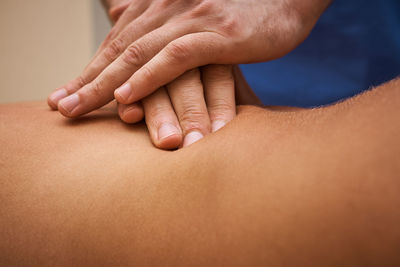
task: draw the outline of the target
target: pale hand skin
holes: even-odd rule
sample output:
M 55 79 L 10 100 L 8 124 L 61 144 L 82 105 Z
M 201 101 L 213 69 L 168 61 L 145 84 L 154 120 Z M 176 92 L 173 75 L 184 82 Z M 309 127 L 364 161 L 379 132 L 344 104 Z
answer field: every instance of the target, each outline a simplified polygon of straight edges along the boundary
M 132 2 L 121 16 L 105 41 L 100 51 L 79 77 L 68 83 L 50 97 L 50 104 L 57 107 L 64 116 L 76 117 L 98 108 L 109 102 L 115 97 L 120 104 L 132 104 L 142 99 L 186 72 L 200 66 L 212 64 L 232 64 L 265 61 L 281 57 L 293 49 L 306 38 L 321 14 L 329 4 L 330 0 L 244 0 L 240 1 L 212 0 L 189 1 L 185 0 L 162 0 L 156 1 L 138 0 Z
M 104 108 L 76 120 L 67 120 L 48 110 L 42 102 L 0 105 L 0 266 L 247 266 L 290 267 L 400 267 L 400 157 L 400 81 L 396 80 L 341 103 L 327 107 L 305 110 L 273 108 L 240 107 L 234 120 L 221 130 L 186 148 L 171 152 L 153 148 L 144 124 L 126 125 L 119 120 L 114 108 Z
M 223 65 L 210 65 L 201 68 L 201 74 L 199 69 L 195 69 L 187 72 L 177 79 L 143 99 L 142 103 L 147 124 L 153 144 L 158 148 L 169 149 L 177 148 L 179 146 L 185 147 L 198 141 L 211 132 L 215 132 L 224 126 L 236 116 L 236 104 L 240 104 L 263 105 L 250 88 L 244 78 L 237 66 Z M 130 123 L 135 123 L 141 120 L 143 115 L 142 107 L 137 104 L 126 105 L 120 104 L 118 109 L 120 118 L 125 122 Z
M 200 69 L 196 69 L 186 72 L 177 79 L 146 97 L 141 101 L 141 105 L 137 103 L 127 105 L 119 104 L 119 114 L 122 120 L 128 123 L 135 123 L 141 120 L 145 116 L 146 122 L 154 145 L 159 148 L 168 149 L 173 149 L 179 147 L 186 147 L 198 141 L 210 133 L 218 130 L 224 126 L 236 116 L 235 87 L 235 81 L 232 66 L 228 65 L 209 65 Z
M 122 120 L 128 123 L 137 123 L 145 117 L 155 147 L 166 149 L 173 149 L 181 146 L 185 147 L 199 140 L 211 132 L 215 132 L 235 117 L 234 77 L 231 65 L 220 66 L 216 65 L 209 65 L 198 69 L 194 69 L 185 73 L 178 79 L 170 83 L 153 94 L 143 99 L 142 103 L 135 103 L 127 105 L 119 104 L 119 113 Z M 113 0 L 115 1 L 102 1 L 108 13 L 111 21 L 115 24 L 132 1 Z M 47 101 L 52 108 L 57 109 L 58 101 L 67 95 L 66 90 L 61 89 L 52 94 Z M 107 44 L 107 39 L 96 53 L 95 58 L 104 51 Z M 65 102 L 59 110 L 64 110 Z M 94 96 L 92 101 L 97 101 Z
M 215 132 L 221 128 L 236 116 L 236 110 L 235 103 L 240 104 L 263 105 L 248 85 L 238 67 L 227 65 L 210 65 L 200 69 L 202 76 L 200 80 L 200 71 L 197 69 L 187 72 L 179 78 L 145 98 L 142 101 L 147 126 L 153 143 L 156 147 L 166 149 L 172 149 L 180 146 L 184 147 L 192 144 L 198 141 L 211 132 Z M 131 123 L 136 123 L 142 119 L 143 113 L 141 106 L 135 104 L 127 105 L 119 104 L 118 112 L 120 117 L 124 122 Z
M 101 0 L 102 3 L 107 13 L 112 24 L 115 24 L 119 18 L 126 9 L 130 4 L 132 0 Z

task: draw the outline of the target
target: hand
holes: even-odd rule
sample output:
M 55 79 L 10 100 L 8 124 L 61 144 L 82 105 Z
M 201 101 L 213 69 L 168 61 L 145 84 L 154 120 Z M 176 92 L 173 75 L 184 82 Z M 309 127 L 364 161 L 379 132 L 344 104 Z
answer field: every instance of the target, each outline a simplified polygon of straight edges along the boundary
M 127 8 L 130 4 L 132 0 L 101 0 L 102 3 L 107 13 L 111 23 L 114 25 L 118 20 L 122 14 Z M 57 106 L 59 101 L 67 96 L 75 90 L 67 90 L 77 85 L 71 85 L 69 86 L 64 86 L 55 90 L 48 98 L 48 104 L 52 109 L 57 110 Z M 96 52 L 91 63 L 88 65 L 92 64 L 93 60 L 97 58 L 110 43 L 111 39 L 106 39 L 100 46 Z M 75 80 L 80 80 L 79 78 Z
M 125 10 L 130 4 L 132 0 L 101 0 L 102 3 L 104 7 L 108 14 L 110 20 L 113 26 Z
M 192 144 L 211 132 L 217 131 L 230 121 L 236 116 L 236 110 L 235 101 L 237 104 L 256 105 L 263 105 L 248 85 L 237 66 L 221 65 L 210 65 L 199 69 L 195 69 L 187 72 L 165 87 L 162 88 L 142 100 L 143 105 L 137 103 L 129 105 L 119 104 L 119 114 L 122 120 L 128 123 L 135 123 L 141 120 L 145 114 L 147 124 L 152 142 L 156 147 L 164 149 L 173 149 L 180 146 L 185 147 Z
M 142 101 L 147 126 L 149 130 L 152 141 L 156 147 L 164 149 L 173 149 L 180 146 L 185 147 L 196 142 L 211 132 L 215 132 L 233 119 L 236 114 L 235 95 L 235 81 L 233 75 L 233 71 L 231 65 L 210 65 L 198 69 L 194 69 L 187 72 L 166 86 L 161 88 L 145 98 Z M 143 113 L 141 106 L 138 104 L 127 105 L 119 104 L 119 114 L 122 120 L 128 123 L 134 123 L 142 119 Z
M 221 0 L 199 0 L 195 1 L 179 0 L 162 0 L 156 1 L 134 0 L 122 15 L 104 42 L 102 51 L 96 56 L 79 77 L 69 83 L 49 97 L 49 103 L 53 108 L 57 106 L 62 114 L 69 117 L 76 117 L 100 107 L 113 99 L 115 89 L 124 85 L 115 92 L 115 97 L 120 103 L 131 104 L 143 98 L 191 69 L 208 64 L 226 64 L 265 61 L 280 57 L 290 51 L 306 38 L 320 15 L 330 2 L 330 0 L 290 0 L 286 1 L 254 0 L 231 1 Z

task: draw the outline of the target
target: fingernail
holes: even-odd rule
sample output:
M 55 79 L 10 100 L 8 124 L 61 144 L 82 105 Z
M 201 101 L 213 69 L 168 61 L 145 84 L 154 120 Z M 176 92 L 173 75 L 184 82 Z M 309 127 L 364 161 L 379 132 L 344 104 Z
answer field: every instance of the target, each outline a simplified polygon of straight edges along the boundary
M 180 134 L 180 132 L 177 127 L 170 123 L 163 123 L 159 129 L 158 130 L 158 136 L 159 140 L 165 139 L 166 138 L 172 135 L 176 134 Z
M 69 113 L 70 113 L 77 107 L 79 103 L 79 97 L 77 94 L 73 94 L 63 99 L 59 102 L 59 104 L 63 109 Z
M 119 97 L 123 100 L 128 100 L 129 97 L 131 93 L 132 92 L 131 87 L 129 83 L 126 83 L 120 87 L 117 89 L 116 89 L 115 93 L 119 95 Z
M 215 120 L 217 121 L 213 121 L 212 124 L 212 132 L 216 132 L 217 131 L 226 125 L 225 121 L 219 120 Z
M 59 89 L 52 93 L 50 97 L 50 101 L 51 101 L 56 105 L 57 105 L 59 101 L 67 96 L 68 96 L 68 94 L 66 90 L 67 89 L 62 88 L 60 89 Z
M 198 141 L 204 137 L 203 134 L 197 131 L 193 131 L 191 132 L 185 136 L 183 144 L 183 148 L 184 147 L 188 146 Z

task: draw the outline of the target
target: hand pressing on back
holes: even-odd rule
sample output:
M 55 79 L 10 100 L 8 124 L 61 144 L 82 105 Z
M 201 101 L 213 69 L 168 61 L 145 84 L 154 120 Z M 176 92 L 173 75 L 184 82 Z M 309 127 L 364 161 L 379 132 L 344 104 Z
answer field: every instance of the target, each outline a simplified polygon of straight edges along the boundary
M 173 149 L 179 147 L 185 147 L 194 143 L 201 139 L 208 134 L 216 131 L 224 126 L 236 116 L 236 104 L 244 104 L 261 105 L 261 103 L 247 84 L 237 66 L 223 65 L 210 65 L 204 67 L 188 71 L 166 86 L 162 87 L 143 99 L 140 104 L 136 103 L 128 105 L 119 104 L 119 114 L 122 120 L 128 123 L 135 123 L 139 121 L 144 117 L 149 130 L 151 139 L 156 147 L 164 149 Z
M 200 68 L 196 68 L 185 73 L 167 85 L 159 89 L 139 102 L 128 105 L 119 104 L 119 114 L 122 120 L 128 123 L 135 123 L 142 120 L 145 116 L 151 139 L 155 146 L 164 149 L 173 149 L 179 147 L 185 147 L 201 139 L 206 135 L 219 129 L 232 120 L 236 113 L 235 98 L 235 87 L 234 70 L 231 65 L 210 65 Z M 115 0 L 104 2 L 109 14 L 110 20 L 114 23 L 126 9 L 130 1 L 122 1 Z M 105 47 L 104 42 L 96 54 L 97 56 Z M 49 101 L 50 105 L 54 103 Z
M 128 4 L 99 51 L 80 76 L 59 89 L 49 97 L 49 104 L 68 117 L 76 117 L 98 108 L 115 98 L 122 104 L 131 104 L 137 102 L 191 69 L 211 64 L 230 64 L 266 61 L 285 55 L 305 39 L 321 14 L 329 4 L 331 0 L 180 0 L 135 0 Z
M 135 123 L 139 121 L 144 117 L 153 143 L 156 147 L 164 149 L 173 149 L 179 147 L 185 147 L 194 143 L 210 133 L 216 131 L 221 128 L 235 117 L 236 113 L 235 96 L 235 88 L 232 67 L 228 65 L 211 65 L 198 69 L 198 68 L 188 71 L 170 83 L 160 88 L 142 100 L 140 104 L 136 103 L 128 105 L 119 104 L 119 114 L 122 120 L 128 123 Z

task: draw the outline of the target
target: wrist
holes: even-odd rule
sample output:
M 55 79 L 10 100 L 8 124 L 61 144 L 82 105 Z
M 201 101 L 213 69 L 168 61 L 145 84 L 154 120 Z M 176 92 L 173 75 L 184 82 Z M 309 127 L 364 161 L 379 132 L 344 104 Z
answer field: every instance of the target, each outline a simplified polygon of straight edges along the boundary
M 287 12 L 282 12 L 283 15 L 282 20 L 286 21 L 286 23 L 281 25 L 280 32 L 283 33 L 283 36 L 290 36 L 294 42 L 286 42 L 289 44 L 289 48 L 286 52 L 290 51 L 296 47 L 308 36 L 322 14 L 328 7 L 332 1 L 330 0 L 290 0 L 284 7 Z

